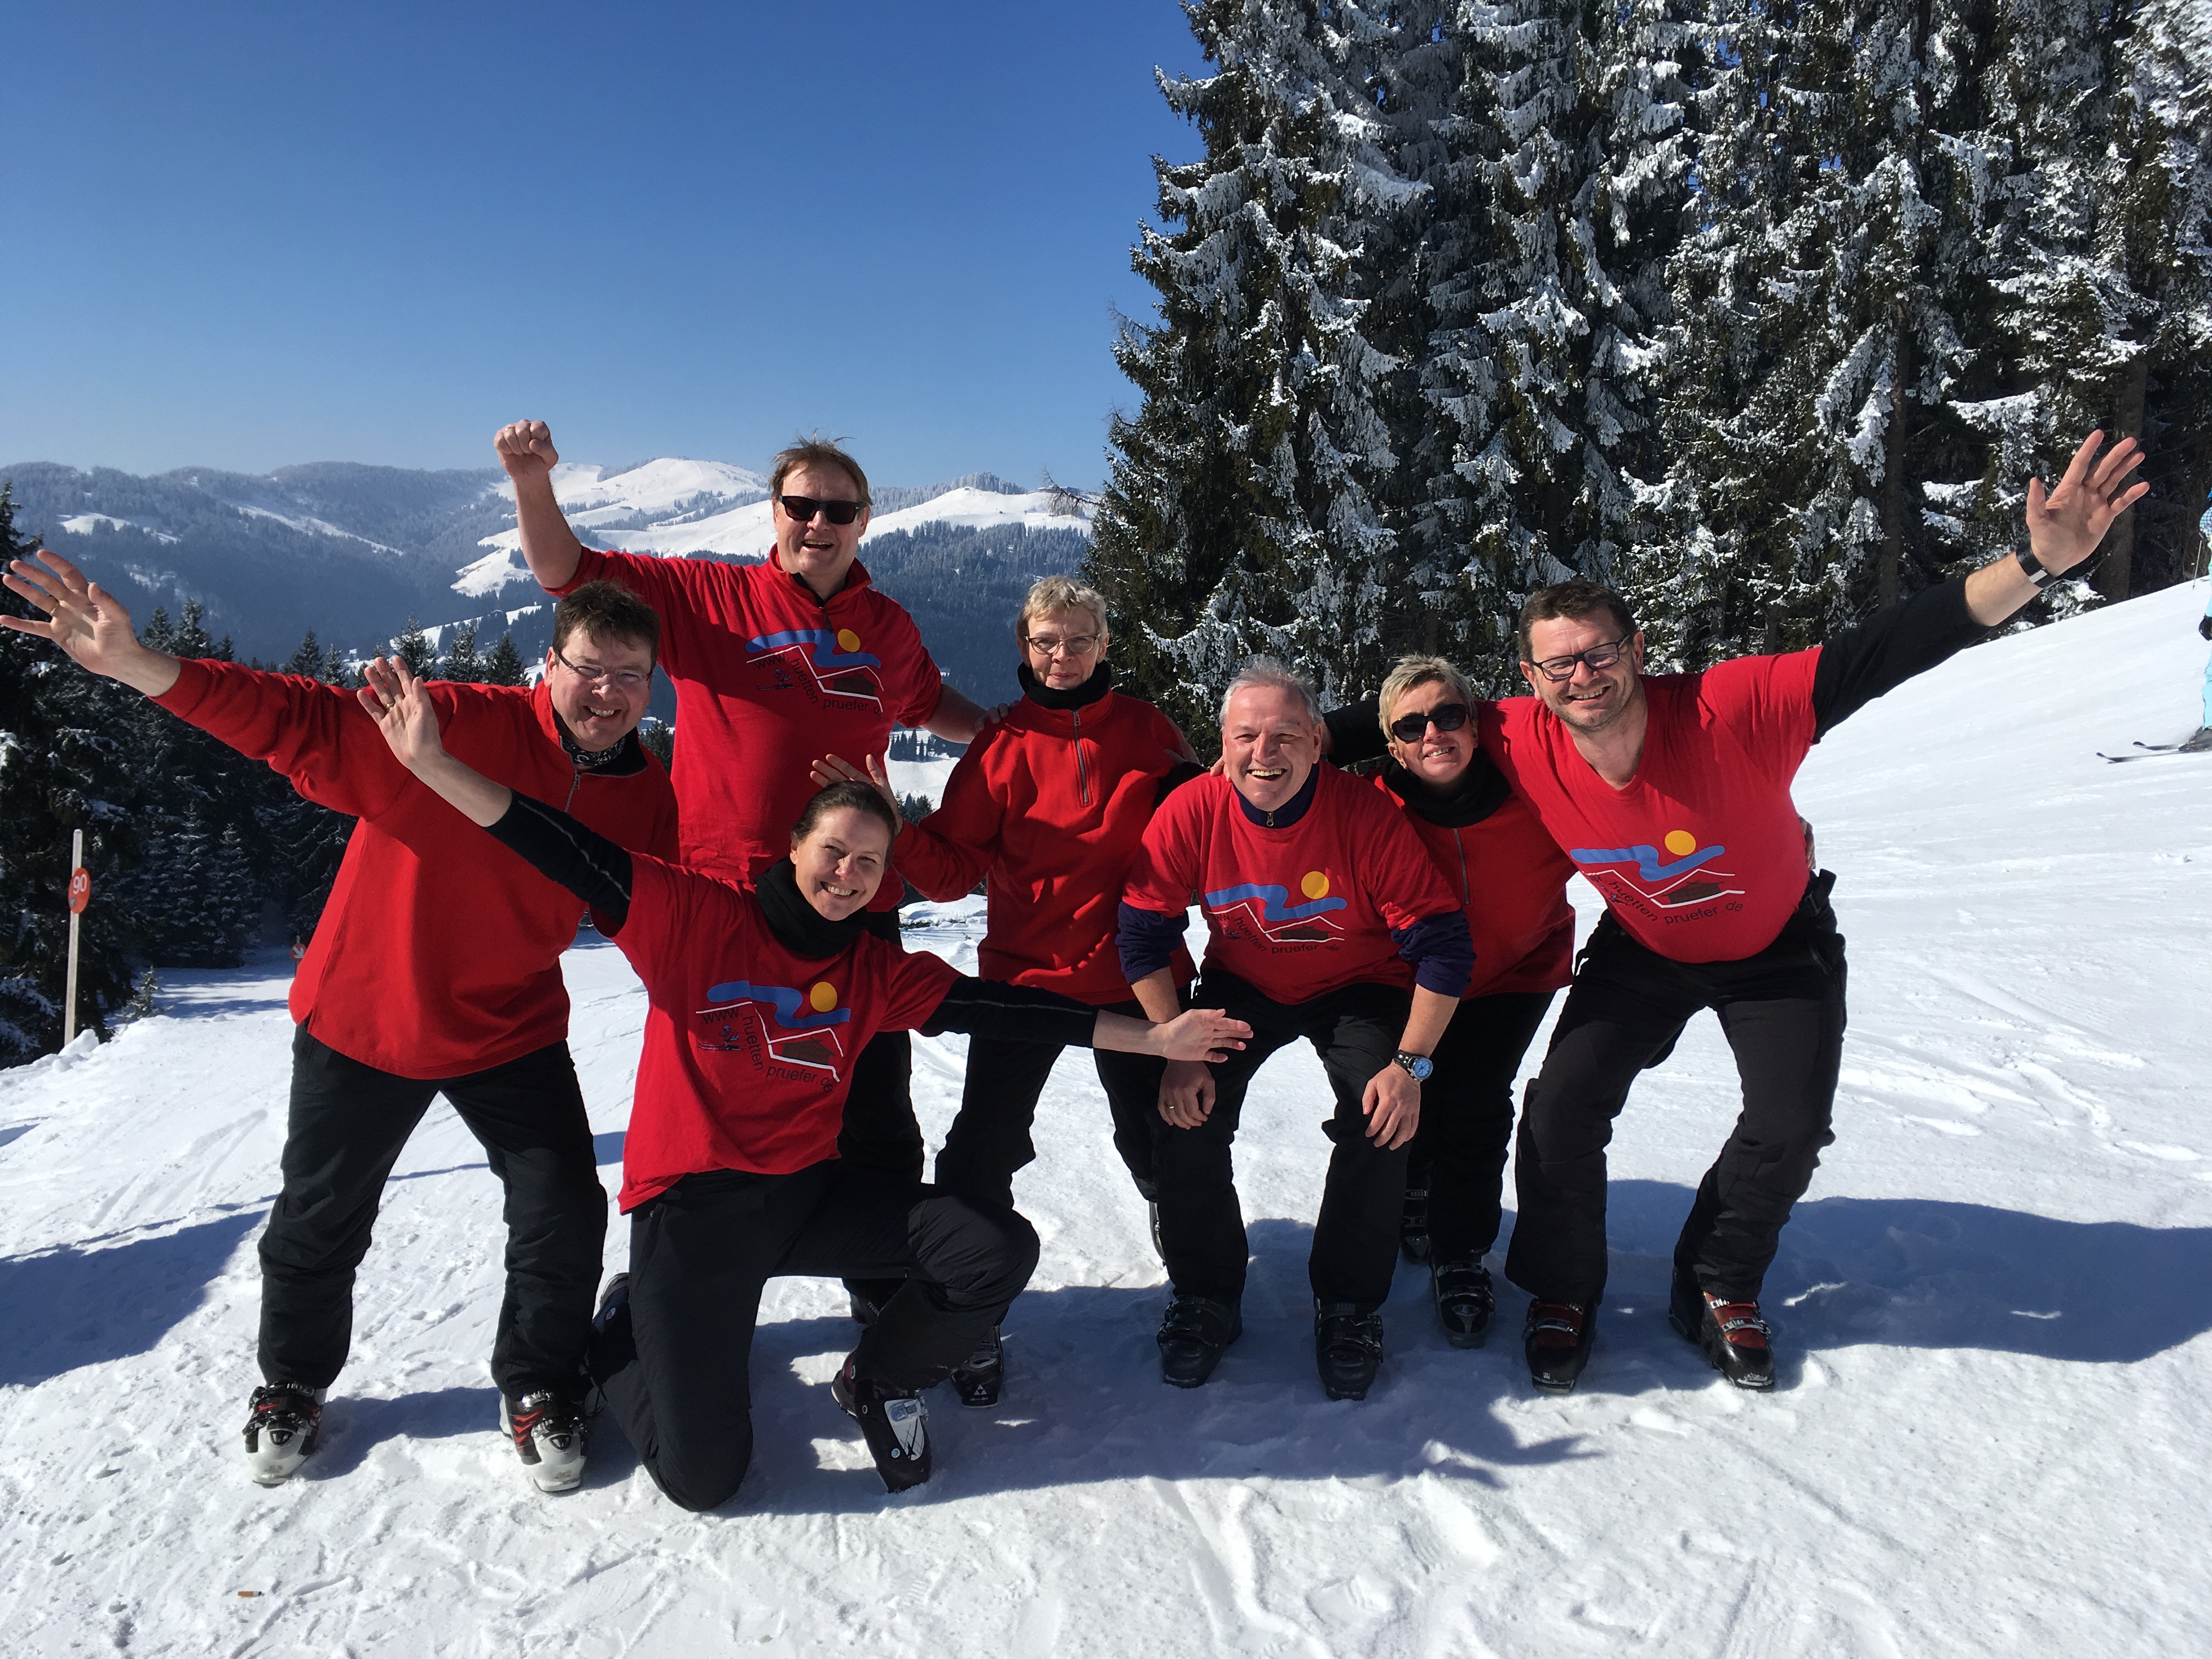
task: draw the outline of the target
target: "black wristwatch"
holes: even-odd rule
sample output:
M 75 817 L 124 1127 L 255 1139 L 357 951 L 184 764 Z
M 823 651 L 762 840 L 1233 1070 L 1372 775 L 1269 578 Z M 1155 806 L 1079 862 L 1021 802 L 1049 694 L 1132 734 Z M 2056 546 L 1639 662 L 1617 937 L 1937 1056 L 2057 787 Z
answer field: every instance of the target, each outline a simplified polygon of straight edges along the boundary
M 1425 1082 L 1432 1073 L 1433 1063 L 1430 1057 L 1401 1050 L 1393 1054 L 1393 1062 L 1405 1070 L 1417 1084 Z
M 2039 590 L 2045 587 L 2053 579 L 2054 574 L 2046 568 L 2031 550 L 2018 550 L 2014 556 L 2022 572 Z

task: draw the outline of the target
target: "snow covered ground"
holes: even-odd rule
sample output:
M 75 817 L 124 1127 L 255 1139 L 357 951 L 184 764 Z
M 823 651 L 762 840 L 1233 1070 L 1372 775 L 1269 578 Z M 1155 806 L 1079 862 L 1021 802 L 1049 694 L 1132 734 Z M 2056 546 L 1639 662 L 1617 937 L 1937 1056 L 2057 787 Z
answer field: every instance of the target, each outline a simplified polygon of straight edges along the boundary
M 662 1502 L 611 1428 L 578 1494 L 539 1498 L 501 1442 L 484 1364 L 498 1294 L 498 1198 L 478 1149 L 440 1105 L 400 1164 L 360 1286 L 355 1353 L 328 1413 L 326 1447 L 288 1487 L 264 1492 L 243 1477 L 236 1434 L 253 1376 L 254 1234 L 273 1188 L 288 1073 L 283 964 L 173 978 L 163 1012 L 98 1051 L 0 1075 L 1 1648 L 11 1655 L 1014 1654 L 1190 1655 L 2048 1654 L 2200 1652 L 2212 1602 L 2203 1425 L 2212 1409 L 2212 757 L 2097 759 L 2194 727 L 2203 583 L 1975 650 L 1855 718 L 1815 753 L 1798 792 L 1833 868 L 1855 983 L 1837 1143 L 1786 1236 L 1767 1291 L 1784 1358 L 1773 1396 L 1734 1393 L 1663 1322 L 1668 1252 L 1693 1182 L 1727 1129 L 1735 1085 L 1710 1018 L 1636 1092 L 1615 1144 L 1613 1294 L 1583 1386 L 1565 1401 L 1531 1393 L 1513 1339 L 1522 1303 L 1507 1290 L 1491 1346 L 1458 1353 L 1431 1327 L 1419 1273 L 1400 1273 L 1382 1383 L 1364 1404 L 1324 1402 L 1312 1373 L 1304 1263 L 1325 1147 L 1321 1075 L 1303 1054 L 1271 1062 L 1249 1107 L 1239 1168 L 1256 1261 L 1244 1335 L 1210 1386 L 1186 1395 L 1158 1383 L 1152 1340 L 1162 1283 L 1083 1056 L 1056 1073 L 1018 1195 L 1045 1239 L 1042 1270 L 1009 1321 L 1010 1388 L 995 1413 L 933 1401 L 940 1474 L 920 1492 L 888 1499 L 825 1384 L 854 1335 L 833 1285 L 787 1280 L 771 1290 L 755 1354 L 759 1460 L 726 1511 L 694 1518 Z M 641 1005 L 618 953 L 594 941 L 568 957 L 577 1051 L 613 1185 Z M 915 1094 L 933 1138 L 957 1101 L 963 1042 L 918 1041 Z M 974 904 L 918 909 L 909 940 L 973 963 Z

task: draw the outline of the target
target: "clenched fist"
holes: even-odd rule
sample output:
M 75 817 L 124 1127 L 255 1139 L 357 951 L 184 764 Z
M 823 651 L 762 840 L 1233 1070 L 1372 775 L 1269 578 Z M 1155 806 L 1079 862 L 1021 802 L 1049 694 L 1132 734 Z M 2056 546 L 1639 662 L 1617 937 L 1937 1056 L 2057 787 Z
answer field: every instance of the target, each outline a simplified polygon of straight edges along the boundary
M 522 421 L 503 427 L 495 435 L 495 445 L 501 463 L 510 478 L 519 482 L 548 477 L 559 460 L 546 423 L 541 421 Z

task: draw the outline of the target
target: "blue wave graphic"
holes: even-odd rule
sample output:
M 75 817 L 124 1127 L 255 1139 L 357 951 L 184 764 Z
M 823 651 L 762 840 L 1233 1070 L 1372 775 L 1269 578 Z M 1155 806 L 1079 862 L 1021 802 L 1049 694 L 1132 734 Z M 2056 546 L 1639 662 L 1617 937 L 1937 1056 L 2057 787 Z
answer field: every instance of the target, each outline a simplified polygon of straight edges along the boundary
M 1208 907 L 1221 908 L 1248 899 L 1262 900 L 1262 920 L 1270 924 L 1283 923 L 1347 907 L 1347 901 L 1341 897 L 1328 896 L 1294 907 L 1287 905 L 1287 888 L 1279 884 L 1259 885 L 1248 884 L 1207 893 L 1205 896 Z
M 837 649 L 836 633 L 829 629 L 787 630 L 748 639 L 748 651 L 763 653 L 793 645 L 808 645 L 810 659 L 817 672 L 837 672 L 861 667 L 880 668 L 880 659 L 868 653 L 843 653 Z
M 764 985 L 757 986 L 742 981 L 720 983 L 709 988 L 708 996 L 711 1003 L 722 1004 L 749 1000 L 773 1004 L 779 1024 L 787 1030 L 810 1030 L 849 1022 L 852 1010 L 842 1006 L 826 1012 L 799 1012 L 805 1002 L 800 993 L 793 988 Z
M 1701 848 L 1674 863 L 1660 863 L 1657 848 L 1645 844 L 1623 849 L 1571 849 L 1568 855 L 1579 865 L 1595 866 L 1634 862 L 1644 880 L 1654 882 L 1669 880 L 1699 866 L 1726 852 L 1724 847 L 1717 844 Z

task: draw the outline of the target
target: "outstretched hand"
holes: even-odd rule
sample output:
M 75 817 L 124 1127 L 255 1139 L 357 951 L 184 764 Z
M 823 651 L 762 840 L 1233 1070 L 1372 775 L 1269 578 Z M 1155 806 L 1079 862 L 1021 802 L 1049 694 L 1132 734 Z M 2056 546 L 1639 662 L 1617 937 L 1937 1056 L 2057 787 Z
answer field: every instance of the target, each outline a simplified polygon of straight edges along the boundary
M 115 595 L 87 579 L 75 564 L 48 550 L 40 549 L 36 562 L 13 560 L 0 583 L 46 614 L 44 618 L 0 617 L 0 626 L 48 640 L 87 671 L 129 684 L 157 696 L 176 682 L 177 660 L 144 647 L 137 641 L 131 616 Z
M 1228 1059 L 1231 1051 L 1243 1049 L 1252 1031 L 1248 1023 L 1229 1017 L 1219 1009 L 1191 1009 L 1155 1029 L 1167 1058 L 1172 1061 L 1218 1062 Z
M 2063 574 L 2088 557 L 2101 542 L 2114 520 L 2149 490 L 2147 482 L 2127 483 L 2127 475 L 2142 461 L 2142 453 L 2134 437 L 2122 438 L 2099 459 L 2096 453 L 2106 435 L 2100 430 L 2093 432 L 2076 451 L 2058 485 L 2046 494 L 2040 478 L 2030 479 L 2025 513 L 2031 548 L 2040 564 L 2054 574 Z
M 356 693 L 362 705 L 375 720 L 395 756 L 411 771 L 419 774 L 444 754 L 436 712 L 422 682 L 404 660 L 379 657 L 373 659 L 363 672 L 367 683 Z

